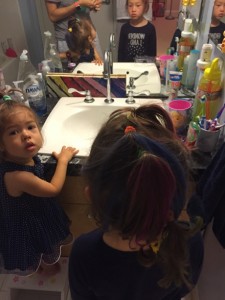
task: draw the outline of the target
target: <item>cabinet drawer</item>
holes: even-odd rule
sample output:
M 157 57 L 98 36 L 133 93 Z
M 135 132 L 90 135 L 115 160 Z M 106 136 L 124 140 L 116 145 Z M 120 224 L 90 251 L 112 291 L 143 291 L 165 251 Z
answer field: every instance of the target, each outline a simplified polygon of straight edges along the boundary
M 81 176 L 67 176 L 62 190 L 58 196 L 57 197 L 58 200 L 61 205 L 63 205 L 64 203 L 75 204 L 73 203 L 84 204 L 89 204 L 89 202 L 87 198 L 84 193 L 85 183 L 84 178 Z

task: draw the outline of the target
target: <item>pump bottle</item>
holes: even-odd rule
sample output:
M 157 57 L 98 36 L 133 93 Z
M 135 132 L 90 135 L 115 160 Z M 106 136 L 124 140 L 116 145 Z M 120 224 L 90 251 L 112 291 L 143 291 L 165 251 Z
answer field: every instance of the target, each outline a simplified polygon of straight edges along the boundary
M 191 50 L 194 49 L 195 41 L 196 37 L 194 33 L 192 31 L 192 19 L 186 19 L 185 22 L 184 26 L 184 30 L 181 33 L 181 37 L 179 43 L 178 60 L 177 64 L 179 72 L 183 70 L 184 58 L 188 55 L 189 55 Z
M 28 57 L 28 52 L 27 50 L 23 50 L 20 57 L 19 64 L 17 79 L 17 81 L 21 81 L 22 80 L 24 81 L 27 77 L 27 76 L 31 74 L 35 74 L 36 72 L 35 68 L 34 67 L 30 61 Z
M 221 69 L 219 65 L 219 58 L 215 58 L 212 62 L 210 67 L 206 68 L 201 78 L 196 92 L 196 96 L 194 100 L 192 118 L 194 122 L 198 117 L 202 117 L 202 112 L 204 111 L 207 120 L 215 118 L 217 114 L 223 103 L 221 96 L 222 86 L 221 73 Z M 206 95 L 206 101 L 203 103 L 201 101 L 202 96 Z M 202 105 L 206 105 L 203 109 Z

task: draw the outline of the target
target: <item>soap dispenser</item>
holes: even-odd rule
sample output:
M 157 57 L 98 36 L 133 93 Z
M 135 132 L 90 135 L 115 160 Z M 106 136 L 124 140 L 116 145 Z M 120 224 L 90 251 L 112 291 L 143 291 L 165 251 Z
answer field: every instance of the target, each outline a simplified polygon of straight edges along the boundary
M 20 56 L 18 72 L 17 79 L 17 81 L 25 80 L 30 74 L 35 74 L 36 72 L 35 68 L 34 67 L 30 61 L 28 57 L 28 52 L 27 50 L 23 50 Z
M 215 58 L 209 67 L 205 69 L 203 74 L 199 82 L 194 101 L 192 117 L 194 121 L 200 117 L 202 117 L 202 111 L 205 111 L 205 116 L 207 120 L 211 120 L 215 118 L 223 103 L 221 95 L 222 87 L 222 81 L 221 68 L 219 64 L 219 58 Z M 206 96 L 206 100 L 202 104 L 202 96 Z M 204 108 L 202 107 L 204 104 Z

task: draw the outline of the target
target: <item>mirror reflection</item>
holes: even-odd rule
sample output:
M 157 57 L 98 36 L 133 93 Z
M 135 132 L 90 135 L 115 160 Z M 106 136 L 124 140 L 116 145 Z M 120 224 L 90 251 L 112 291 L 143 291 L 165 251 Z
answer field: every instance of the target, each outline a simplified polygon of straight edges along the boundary
M 221 44 L 224 37 L 225 25 L 225 0 L 215 0 L 215 2 L 213 8 L 211 23 L 210 28 L 209 36 L 212 41 L 217 45 L 217 44 Z

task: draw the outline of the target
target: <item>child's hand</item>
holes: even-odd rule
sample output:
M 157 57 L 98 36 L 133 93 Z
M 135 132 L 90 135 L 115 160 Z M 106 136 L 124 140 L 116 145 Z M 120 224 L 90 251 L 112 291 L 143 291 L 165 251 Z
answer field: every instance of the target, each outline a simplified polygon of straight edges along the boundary
M 99 11 L 101 7 L 102 3 L 102 0 L 96 0 L 95 3 L 94 11 Z
M 102 0 L 95 0 L 95 5 L 94 9 L 95 11 L 100 10 L 102 4 Z
M 103 63 L 102 59 L 100 57 L 95 59 L 93 61 L 91 61 L 97 65 L 102 65 Z
M 78 150 L 77 149 L 73 147 L 69 147 L 63 146 L 60 153 L 53 152 L 52 155 L 59 161 L 67 163 L 80 151 Z

